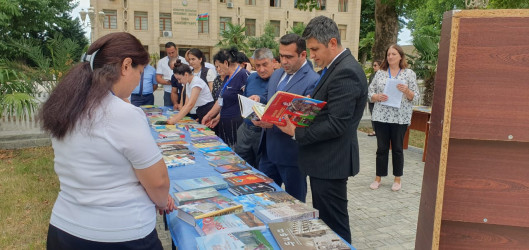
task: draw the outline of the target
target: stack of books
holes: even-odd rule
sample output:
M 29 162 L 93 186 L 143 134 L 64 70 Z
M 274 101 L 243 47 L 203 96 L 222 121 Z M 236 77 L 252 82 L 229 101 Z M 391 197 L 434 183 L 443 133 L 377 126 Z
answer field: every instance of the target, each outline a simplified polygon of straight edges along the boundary
M 345 242 L 320 219 L 314 219 L 312 220 L 304 220 L 274 223 L 269 224 L 270 230 L 274 238 L 282 250 L 311 250 L 322 249 L 345 250 L 351 249 Z

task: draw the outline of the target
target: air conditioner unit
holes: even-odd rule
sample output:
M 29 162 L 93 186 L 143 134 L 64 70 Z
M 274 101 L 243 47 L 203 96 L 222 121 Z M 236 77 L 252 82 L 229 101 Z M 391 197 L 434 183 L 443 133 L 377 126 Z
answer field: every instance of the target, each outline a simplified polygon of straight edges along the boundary
M 234 3 L 232 2 L 228 2 L 227 4 L 227 8 L 233 8 L 234 7 Z
M 172 37 L 172 31 L 163 31 L 163 32 L 162 36 L 165 37 Z

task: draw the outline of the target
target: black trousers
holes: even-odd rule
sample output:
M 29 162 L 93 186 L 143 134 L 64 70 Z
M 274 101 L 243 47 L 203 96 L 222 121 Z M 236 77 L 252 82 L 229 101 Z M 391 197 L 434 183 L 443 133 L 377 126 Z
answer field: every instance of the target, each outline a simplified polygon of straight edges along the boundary
M 213 101 L 197 108 L 196 111 L 196 118 L 194 119 L 198 118 L 198 122 L 201 123 L 203 118 L 211 109 L 214 106 L 215 102 Z
M 312 194 L 313 207 L 319 210 L 319 218 L 323 220 L 329 227 L 345 240 L 351 244 L 351 236 L 347 206 L 348 201 L 347 198 L 347 179 L 321 179 L 313 177 L 310 177 L 310 183 Z
M 241 116 L 233 117 L 228 117 L 226 118 L 221 115 L 220 120 L 217 126 L 215 131 L 220 138 L 230 147 L 233 148 L 237 141 L 237 131 L 239 126 L 243 123 L 243 119 Z
M 371 115 L 371 117 L 373 113 L 374 103 L 368 102 L 368 107 Z M 375 128 L 374 121 L 371 119 L 372 128 L 375 133 L 376 133 Z
M 165 92 L 164 90 L 164 106 L 168 106 L 172 108 L 173 108 L 173 104 L 171 98 L 171 92 Z
M 400 124 L 379 122 L 375 121 L 374 123 L 377 136 L 376 169 L 376 176 L 388 176 L 388 162 L 390 145 L 391 143 L 392 153 L 393 175 L 399 177 L 403 175 L 404 158 L 403 151 L 403 146 L 404 138 L 408 125 L 409 124 Z
M 137 94 L 131 94 L 131 103 L 136 106 L 138 107 L 142 105 L 154 105 L 154 96 L 151 92 L 150 94 L 141 95 Z
M 94 249 L 103 250 L 125 249 L 130 250 L 148 250 L 152 249 L 157 250 L 164 250 L 158 237 L 156 229 L 155 229 L 147 236 L 141 239 L 123 242 L 99 242 L 87 240 L 74 236 L 50 224 L 47 237 L 47 250 L 67 250 L 71 249 L 80 250 L 90 250 Z

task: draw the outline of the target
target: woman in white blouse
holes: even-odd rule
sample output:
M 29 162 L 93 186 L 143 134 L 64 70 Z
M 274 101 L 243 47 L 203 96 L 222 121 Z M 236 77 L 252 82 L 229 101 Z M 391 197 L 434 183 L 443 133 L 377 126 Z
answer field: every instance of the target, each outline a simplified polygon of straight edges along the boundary
M 201 122 L 203 117 L 208 113 L 215 103 L 212 97 L 209 87 L 199 76 L 195 76 L 189 66 L 183 63 L 178 59 L 175 64 L 175 68 L 173 69 L 174 75 L 178 82 L 184 85 L 186 98 L 185 103 L 180 109 L 179 113 L 173 116 L 168 120 L 168 124 L 174 124 L 187 115 L 193 110 L 196 110 L 196 116 L 190 116 L 200 122 Z
M 395 44 L 390 46 L 386 52 L 386 57 L 369 87 L 368 98 L 375 103 L 372 116 L 377 136 L 376 169 L 376 177 L 374 181 L 370 186 L 371 189 L 378 189 L 381 181 L 381 176 L 388 176 L 388 156 L 391 143 L 392 152 L 393 174 L 395 177 L 391 190 L 396 191 L 401 190 L 401 177 L 403 174 L 404 158 L 403 151 L 403 141 L 407 128 L 411 121 L 413 101 L 420 97 L 416 81 L 416 74 L 411 69 L 407 69 L 407 63 L 405 55 L 402 49 L 399 45 Z M 387 85 L 397 89 L 392 93 L 389 89 L 385 89 Z

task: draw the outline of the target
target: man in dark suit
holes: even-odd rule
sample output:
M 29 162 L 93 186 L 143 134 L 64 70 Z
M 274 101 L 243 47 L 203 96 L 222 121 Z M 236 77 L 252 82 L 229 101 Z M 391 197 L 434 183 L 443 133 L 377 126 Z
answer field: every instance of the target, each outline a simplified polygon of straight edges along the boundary
M 275 126 L 270 123 L 262 122 L 253 122 L 258 126 L 265 128 L 264 134 L 261 140 L 262 155 L 258 169 L 271 178 L 280 186 L 284 183 L 286 192 L 301 201 L 305 202 L 307 190 L 306 175 L 301 173 L 298 167 L 298 147 L 295 142 L 290 136 L 282 132 Z M 281 91 L 293 93 L 306 96 L 311 93 L 319 77 L 313 70 L 307 62 L 306 57 L 306 46 L 305 41 L 299 35 L 293 34 L 288 34 L 280 38 L 280 44 L 279 51 L 281 64 L 281 68 L 275 71 L 269 79 L 267 96 L 265 98 L 272 97 L 276 91 Z
M 363 114 L 367 99 L 367 80 L 362 68 L 349 51 L 341 46 L 340 35 L 336 23 L 328 17 L 319 16 L 312 19 L 304 30 L 303 37 L 307 43 L 311 56 L 319 67 L 323 68 L 320 79 L 311 95 L 314 99 L 326 101 L 326 105 L 315 118 L 313 124 L 307 127 L 297 128 L 287 120 L 287 125 L 279 128 L 284 132 L 293 137 L 299 146 L 299 166 L 302 172 L 310 177 L 310 182 L 314 209 L 318 209 L 320 217 L 325 223 L 350 244 L 351 237 L 347 207 L 347 177 L 356 175 L 359 171 L 359 151 L 357 137 L 357 128 Z

